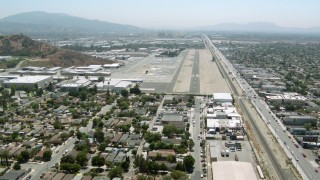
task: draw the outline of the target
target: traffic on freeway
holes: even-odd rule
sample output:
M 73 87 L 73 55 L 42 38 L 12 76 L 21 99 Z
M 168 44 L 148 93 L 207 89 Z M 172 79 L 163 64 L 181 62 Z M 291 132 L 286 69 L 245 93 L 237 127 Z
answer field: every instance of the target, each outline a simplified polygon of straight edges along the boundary
M 303 179 L 309 179 L 313 180 L 320 179 L 320 175 L 315 171 L 315 169 L 309 161 L 303 156 L 302 149 L 290 134 L 282 123 L 281 120 L 276 117 L 267 104 L 264 100 L 260 98 L 248 83 L 243 79 L 241 77 L 237 70 L 233 66 L 230 62 L 212 43 L 210 43 L 215 52 L 217 56 L 229 71 L 229 74 L 233 79 L 237 81 L 243 92 L 242 95 L 250 100 L 265 122 L 273 133 L 279 143 L 286 153 L 289 158 L 291 158 L 293 164 L 297 169 L 300 173 Z

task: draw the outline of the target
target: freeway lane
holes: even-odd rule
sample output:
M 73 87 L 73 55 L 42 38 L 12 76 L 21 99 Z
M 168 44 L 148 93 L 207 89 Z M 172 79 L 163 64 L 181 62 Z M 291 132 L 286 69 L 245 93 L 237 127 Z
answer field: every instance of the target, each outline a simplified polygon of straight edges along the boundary
M 271 112 L 267 104 L 262 100 L 258 98 L 258 96 L 248 83 L 240 77 L 238 72 L 222 53 L 215 47 L 213 45 L 209 39 L 207 39 L 211 45 L 216 54 L 227 67 L 231 73 L 232 77 L 236 79 L 243 91 L 244 95 L 250 99 L 252 103 L 260 114 L 263 119 L 264 119 L 265 123 L 269 123 L 269 128 L 274 134 L 277 139 L 282 146 L 288 157 L 292 159 L 293 164 L 295 164 L 298 170 L 304 179 L 309 179 L 313 180 L 320 179 L 320 175 L 314 171 L 314 168 L 309 161 L 302 156 L 300 148 L 296 148 L 294 144 L 297 143 L 289 138 L 289 133 L 283 130 L 284 127 L 280 120 Z M 284 141 L 287 144 L 284 147 Z M 293 150 L 293 154 L 291 153 Z
M 220 52 L 205 35 L 205 40 L 207 41 L 208 45 L 208 46 L 213 56 L 215 56 L 219 68 L 221 72 L 224 76 L 229 82 L 230 88 L 231 86 L 233 93 L 237 96 L 233 98 L 237 101 L 238 99 L 238 95 L 240 94 L 233 84 L 235 82 L 233 82 L 225 71 L 225 70 L 222 64 L 223 58 L 221 57 L 224 57 Z M 261 140 L 261 135 L 259 134 L 258 137 L 264 149 L 267 153 L 266 154 L 271 162 L 275 171 L 275 172 L 279 179 L 285 179 L 283 174 L 282 169 L 277 162 L 276 159 L 270 149 L 270 148 L 262 138 Z M 258 133 L 261 133 L 258 130 L 256 126 L 252 126 L 257 130 L 254 130 Z M 243 106 L 245 111 L 250 112 L 245 108 L 247 107 Z M 250 119 L 250 115 L 248 112 L 248 114 Z M 240 102 L 242 102 L 241 100 L 240 98 Z
M 199 50 L 196 50 L 194 57 L 193 65 L 192 69 L 192 73 L 189 89 L 189 93 L 192 94 L 199 94 L 200 92 L 200 84 L 199 67 Z

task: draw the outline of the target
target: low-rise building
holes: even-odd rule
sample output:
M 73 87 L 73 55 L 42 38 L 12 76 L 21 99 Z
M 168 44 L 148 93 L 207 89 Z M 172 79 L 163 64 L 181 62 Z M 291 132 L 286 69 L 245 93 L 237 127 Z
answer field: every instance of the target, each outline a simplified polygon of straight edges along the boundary
M 3 83 L 5 87 L 10 88 L 14 85 L 17 89 L 30 88 L 32 89 L 36 87 L 43 88 L 47 87 L 49 84 L 53 82 L 53 77 L 51 76 L 24 76 L 20 77 L 17 77 L 13 79 L 9 79 L 4 81 Z
M 283 121 L 285 125 L 302 126 L 306 123 L 317 123 L 317 119 L 315 117 L 309 116 L 287 116 L 289 117 L 285 117 L 284 116 Z

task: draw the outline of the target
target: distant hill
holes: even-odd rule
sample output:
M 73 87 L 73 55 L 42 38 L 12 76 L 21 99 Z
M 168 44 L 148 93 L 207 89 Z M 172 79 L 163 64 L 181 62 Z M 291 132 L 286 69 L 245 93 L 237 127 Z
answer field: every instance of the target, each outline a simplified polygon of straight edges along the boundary
M 20 35 L 16 35 L 0 36 L 0 55 L 7 56 L 5 55 L 18 56 L 26 56 L 37 60 L 28 62 L 29 65 L 38 66 L 46 66 L 50 67 L 59 66 L 63 67 L 76 66 L 83 66 L 93 64 L 106 64 L 111 63 L 114 61 L 106 60 L 101 58 L 97 58 L 90 56 L 74 51 L 59 48 L 46 43 L 33 40 L 31 38 L 21 34 Z
M 245 32 L 266 32 L 291 33 L 320 33 L 320 27 L 303 28 L 289 27 L 282 27 L 277 25 L 273 23 L 261 22 L 254 22 L 252 23 L 241 24 L 233 23 L 226 23 L 214 25 L 197 27 L 192 28 L 191 30 L 202 31 L 226 31 Z
M 0 19 L 0 33 L 6 34 L 15 33 L 59 33 L 91 33 L 132 33 L 144 31 L 144 29 L 137 27 L 129 25 L 124 25 L 103 21 L 93 20 L 72 16 L 66 14 L 58 13 L 49 13 L 37 11 L 33 12 L 27 12 L 9 16 L 2 19 Z

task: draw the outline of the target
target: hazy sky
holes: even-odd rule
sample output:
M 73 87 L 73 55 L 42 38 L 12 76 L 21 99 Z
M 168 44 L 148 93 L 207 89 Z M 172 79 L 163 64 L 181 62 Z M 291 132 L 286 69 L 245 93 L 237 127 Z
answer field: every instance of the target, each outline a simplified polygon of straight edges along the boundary
M 58 13 L 66 13 L 70 15 L 107 21 L 117 23 L 134 25 L 142 27 L 155 28 L 178 28 L 199 26 L 212 25 L 223 23 L 237 23 L 260 22 L 272 22 L 281 26 L 292 27 L 305 27 L 320 26 L 320 0 L 0 0 L 0 18 L 23 12 L 36 11 L 42 11 Z

